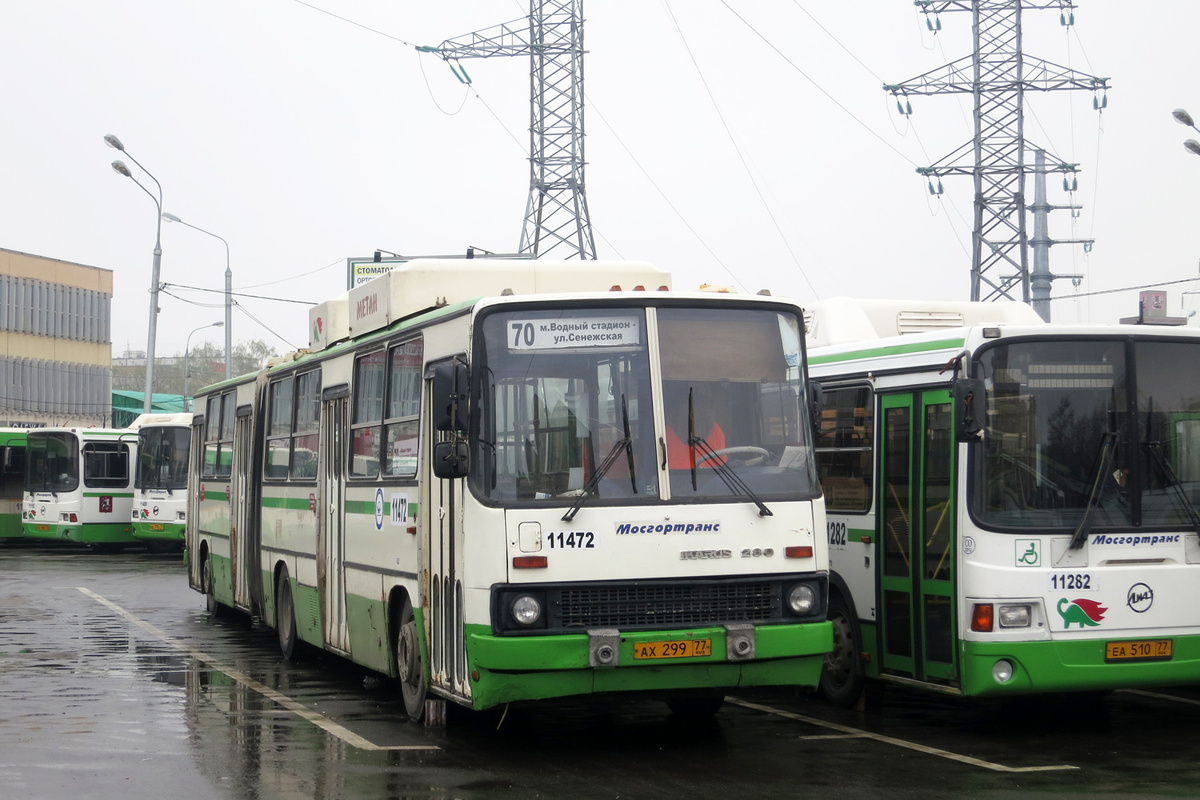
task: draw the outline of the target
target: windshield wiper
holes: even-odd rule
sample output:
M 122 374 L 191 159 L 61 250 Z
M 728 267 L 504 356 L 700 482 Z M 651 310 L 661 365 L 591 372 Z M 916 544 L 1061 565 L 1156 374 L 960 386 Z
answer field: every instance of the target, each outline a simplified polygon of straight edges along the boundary
M 562 517 L 562 521 L 571 522 L 588 497 L 593 494 L 599 482 L 618 459 L 622 450 L 626 452 L 632 492 L 637 494 L 636 479 L 632 445 L 632 440 L 626 398 L 623 393 L 621 397 L 623 426 L 623 438 L 617 441 L 596 469 L 592 477 L 572 506 Z
M 696 450 L 700 449 L 701 457 L 699 463 L 709 462 L 716 473 L 725 484 L 732 494 L 748 497 L 758 507 L 760 516 L 772 516 L 772 513 L 738 474 L 728 465 L 723 457 L 715 452 L 704 438 L 696 434 L 694 418 L 694 401 L 691 387 L 689 387 L 688 404 L 688 443 L 690 450 L 691 479 L 693 491 L 698 491 Z
M 1192 503 L 1165 455 L 1162 442 L 1146 442 L 1144 446 L 1151 459 L 1158 467 L 1173 493 L 1189 518 L 1198 535 L 1200 535 L 1200 514 Z
M 1112 462 L 1117 438 L 1116 432 L 1108 431 L 1102 437 L 1099 463 L 1093 479 L 1091 492 L 1081 520 L 1069 544 L 1069 550 L 1079 549 L 1086 540 L 1090 530 L 1094 509 L 1098 506 L 1104 481 Z

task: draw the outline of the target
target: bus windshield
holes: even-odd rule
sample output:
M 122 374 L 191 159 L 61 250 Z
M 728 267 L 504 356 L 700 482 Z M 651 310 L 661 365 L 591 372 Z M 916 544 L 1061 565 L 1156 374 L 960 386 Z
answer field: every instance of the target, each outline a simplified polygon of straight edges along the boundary
M 78 440 L 72 433 L 29 434 L 26 455 L 26 489 L 31 492 L 71 492 L 78 488 L 79 476 L 77 452 Z
M 473 460 L 475 489 L 490 501 L 556 501 L 589 492 L 594 502 L 658 502 L 665 493 L 659 479 L 665 468 L 672 498 L 716 500 L 795 499 L 817 495 L 809 428 L 804 410 L 798 319 L 778 310 L 713 307 L 538 310 L 489 314 L 482 322 L 484 337 L 477 455 Z M 663 385 L 653 386 L 651 352 L 655 353 Z M 656 423 L 655 403 L 664 405 Z
M 163 489 L 174 490 L 186 488 L 190 437 L 190 430 L 182 427 L 157 426 L 142 428 L 139 432 L 138 463 L 134 486 L 139 489 Z
M 1149 339 L 1040 340 L 1002 343 L 984 351 L 978 363 L 988 394 L 988 414 L 984 443 L 973 474 L 972 511 L 982 523 L 1000 528 L 1077 528 L 1090 504 L 1087 522 L 1092 530 L 1108 527 L 1195 525 L 1200 501 L 1200 386 L 1194 378 L 1200 368 L 1200 348 L 1194 343 Z

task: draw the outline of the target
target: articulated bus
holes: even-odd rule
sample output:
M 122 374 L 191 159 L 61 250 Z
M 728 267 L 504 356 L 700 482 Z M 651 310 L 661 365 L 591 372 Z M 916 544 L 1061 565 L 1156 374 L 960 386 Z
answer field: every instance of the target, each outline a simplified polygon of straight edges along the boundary
M 826 662 L 821 689 L 833 702 L 854 703 L 867 678 L 901 682 L 966 696 L 996 697 L 1194 683 L 1200 680 L 1200 423 L 1200 335 L 1192 329 L 1144 325 L 1060 325 L 1043 323 L 1027 305 L 1010 303 L 917 303 L 832 299 L 807 307 L 811 375 L 824 393 L 815 449 L 827 506 L 831 565 L 830 619 L 834 626 L 835 649 Z
M 20 428 L 0 428 L 0 540 L 17 539 L 24 537 L 21 513 L 25 472 L 25 454 L 28 429 Z
M 446 700 L 479 710 L 516 701 L 624 691 L 656 692 L 679 713 L 711 714 L 731 687 L 816 684 L 833 636 L 826 618 L 827 551 L 804 368 L 801 310 L 792 302 L 769 297 L 665 290 L 670 274 L 639 263 L 452 260 L 414 260 L 311 311 L 312 347 L 256 374 L 207 388 L 197 395 L 188 519 L 190 582 L 216 610 L 237 608 L 275 627 L 285 658 L 304 642 L 398 679 L 410 718 L 439 714 Z
M 192 413 L 163 413 L 140 416 L 139 420 L 134 499 L 131 515 L 134 536 L 153 550 L 180 551 L 184 545 L 186 524 L 187 490 Z
M 113 429 L 65 427 L 36 429 L 28 431 L 22 516 L 25 539 L 89 545 L 97 550 L 118 549 L 135 542 L 131 517 L 133 498 L 133 467 L 137 449 L 137 432 L 135 428 Z

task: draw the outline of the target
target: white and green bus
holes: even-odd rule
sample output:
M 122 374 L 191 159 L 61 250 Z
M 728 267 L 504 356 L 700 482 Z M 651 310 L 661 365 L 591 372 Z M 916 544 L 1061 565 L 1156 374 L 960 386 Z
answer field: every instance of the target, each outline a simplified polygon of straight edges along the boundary
M 23 538 L 24 534 L 22 518 L 23 491 L 25 476 L 25 454 L 28 428 L 0 428 L 0 540 L 13 540 Z
M 251 376 L 206 388 L 197 395 L 187 543 L 191 586 L 207 595 L 212 609 L 237 608 L 275 626 L 285 657 L 303 643 L 337 653 L 398 680 L 408 712 L 415 720 L 447 700 L 472 708 L 571 695 L 634 691 L 658 693 L 677 710 L 711 714 L 731 687 L 816 684 L 833 636 L 825 615 L 827 552 L 805 379 L 801 311 L 794 303 L 765 296 L 669 292 L 669 274 L 639 263 L 414 260 L 310 313 L 311 347 Z
M 133 467 L 137 451 L 137 432 L 135 428 L 115 429 L 65 427 L 32 429 L 27 434 L 25 477 L 22 510 L 25 539 L 87 545 L 99 550 L 118 549 L 135 542 L 131 517 L 133 498 Z
M 156 551 L 181 551 L 184 545 L 186 524 L 187 490 L 192 413 L 143 414 L 137 421 L 138 442 L 134 500 L 131 515 L 134 537 Z
M 821 689 L 834 702 L 854 703 L 867 679 L 900 682 L 973 697 L 1075 692 L 1198 682 L 1200 678 L 1200 367 L 1200 331 L 1150 325 L 1046 325 L 1024 304 L 831 300 L 807 306 L 810 372 L 824 394 L 815 450 L 826 500 L 831 562 L 830 614 L 836 645 L 826 663 Z

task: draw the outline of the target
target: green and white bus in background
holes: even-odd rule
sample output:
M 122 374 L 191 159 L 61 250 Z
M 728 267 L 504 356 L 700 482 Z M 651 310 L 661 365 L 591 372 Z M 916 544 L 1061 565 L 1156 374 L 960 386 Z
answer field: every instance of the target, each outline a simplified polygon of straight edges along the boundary
M 25 454 L 28 429 L 22 428 L 0 428 L 0 540 L 21 539 L 24 535 L 21 510 L 22 506 L 25 475 Z
M 831 300 L 806 307 L 811 375 L 824 392 L 816 449 L 827 508 L 831 563 L 830 615 L 836 646 L 826 663 L 821 689 L 834 702 L 854 703 L 867 678 L 900 682 L 973 697 L 1104 690 L 1200 682 L 1200 373 L 1200 331 L 1157 325 L 1045 325 L 1026 304 Z
M 613 692 L 655 692 L 680 712 L 711 714 L 732 687 L 816 684 L 833 636 L 825 615 L 827 564 L 824 511 L 814 465 L 800 307 L 768 296 L 669 292 L 670 275 L 642 263 L 489 260 L 414 260 L 311 311 L 311 347 L 254 375 L 205 388 L 197 395 L 187 520 L 190 581 L 215 610 L 237 608 L 275 627 L 285 657 L 303 643 L 330 651 L 398 680 L 410 718 L 436 721 L 447 700 L 478 710 L 517 701 Z
M 131 518 L 133 498 L 133 467 L 137 449 L 137 428 L 115 429 L 65 427 L 32 429 L 28 432 L 22 514 L 25 539 L 87 545 L 99 550 L 118 549 L 135 542 Z
M 188 471 L 192 413 L 165 413 L 139 416 L 137 459 L 134 488 L 135 492 L 131 517 L 134 536 L 153 550 L 168 551 L 182 551 L 185 539 Z

